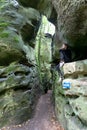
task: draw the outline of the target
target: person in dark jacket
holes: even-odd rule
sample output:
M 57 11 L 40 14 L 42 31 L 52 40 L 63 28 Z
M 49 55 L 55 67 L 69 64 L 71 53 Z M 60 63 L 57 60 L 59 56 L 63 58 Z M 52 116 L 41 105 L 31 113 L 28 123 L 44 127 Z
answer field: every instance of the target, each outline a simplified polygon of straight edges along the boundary
M 64 79 L 64 75 L 62 69 L 62 68 L 65 62 L 66 63 L 73 61 L 72 60 L 72 54 L 68 44 L 67 43 L 63 43 L 62 47 L 59 51 L 60 55 L 60 61 L 58 65 L 57 66 L 58 73 L 60 78 L 59 77 L 59 82 L 60 82 Z

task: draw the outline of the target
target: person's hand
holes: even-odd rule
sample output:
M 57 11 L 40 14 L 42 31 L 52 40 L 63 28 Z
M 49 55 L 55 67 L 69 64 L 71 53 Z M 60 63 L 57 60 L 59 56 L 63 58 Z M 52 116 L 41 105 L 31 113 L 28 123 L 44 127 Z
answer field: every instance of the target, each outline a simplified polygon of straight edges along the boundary
M 64 61 L 61 61 L 60 63 L 60 67 L 62 67 L 64 65 Z

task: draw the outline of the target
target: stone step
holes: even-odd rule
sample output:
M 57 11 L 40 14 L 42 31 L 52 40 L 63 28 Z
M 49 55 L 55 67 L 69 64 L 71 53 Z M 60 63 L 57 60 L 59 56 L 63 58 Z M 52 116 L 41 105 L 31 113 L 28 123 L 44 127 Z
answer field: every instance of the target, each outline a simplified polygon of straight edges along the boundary
M 70 77 L 68 76 L 74 77 L 78 76 L 85 75 L 87 74 L 87 60 L 81 60 L 83 61 L 79 61 L 68 63 L 66 63 L 63 68 L 65 78 L 66 77 Z

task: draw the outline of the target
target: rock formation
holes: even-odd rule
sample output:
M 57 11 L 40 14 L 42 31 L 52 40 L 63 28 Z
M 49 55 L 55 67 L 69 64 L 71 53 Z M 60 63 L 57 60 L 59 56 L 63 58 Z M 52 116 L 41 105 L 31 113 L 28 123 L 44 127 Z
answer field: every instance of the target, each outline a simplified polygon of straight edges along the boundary
M 52 0 L 52 2 L 54 6 L 57 13 L 57 26 L 58 34 L 60 41 L 64 42 L 67 41 L 72 48 L 76 54 L 76 60 L 79 59 L 83 59 L 87 58 L 86 52 L 87 44 L 87 4 L 86 0 L 77 0 L 79 1 L 75 0 Z
M 37 96 L 37 92 L 39 89 L 39 78 L 36 67 L 35 52 L 35 47 L 34 40 L 37 32 L 41 17 L 39 12 L 36 10 L 32 8 L 24 8 L 24 7 L 19 5 L 19 3 L 16 7 L 14 4 L 14 1 L 6 1 L 4 0 L 0 2 L 0 127 L 7 125 L 14 124 L 18 124 L 23 122 L 27 120 L 31 117 L 31 113 L 33 109 L 35 101 L 35 99 Z
M 86 115 L 87 103 L 87 71 L 87 60 L 83 60 L 85 61 L 79 61 L 65 64 L 64 67 L 64 71 L 65 79 L 63 81 L 62 85 L 59 86 L 57 83 L 55 86 L 55 96 L 56 112 L 57 116 L 60 121 L 63 125 L 65 129 L 66 130 L 76 130 L 74 129 L 82 130 L 86 130 L 87 128 L 87 119 Z M 63 89 L 63 84 L 66 83 L 70 83 L 70 89 Z
M 16 0 L 9 1 L 7 0 L 3 0 L 0 4 L 0 56 L 0 105 L 0 127 L 7 125 L 18 124 L 23 122 L 27 120 L 31 117 L 32 110 L 34 109 L 34 105 L 36 101 L 36 99 L 39 94 L 40 90 L 45 88 L 40 88 L 41 84 L 44 86 L 48 83 L 49 85 L 50 76 L 51 78 L 50 68 L 51 64 L 48 63 L 51 62 L 51 45 L 52 37 L 48 38 L 43 35 L 44 29 L 44 24 L 42 28 L 40 25 L 42 20 L 41 11 L 39 12 L 36 7 L 34 8 L 37 4 L 33 1 L 30 1 L 30 6 L 25 0 L 22 4 L 21 0 L 19 4 Z M 43 6 L 42 11 L 44 11 L 46 7 L 50 7 L 46 6 L 47 2 L 45 1 L 42 6 Z M 39 56 L 38 55 L 38 49 L 40 49 L 40 56 L 42 57 L 37 57 L 37 61 L 35 55 Z M 41 42 L 41 48 L 35 46 L 40 42 Z M 38 4 L 38 8 L 39 8 L 41 2 L 37 0 Z M 43 40 L 48 42 L 46 44 L 42 44 Z M 51 8 L 47 10 L 49 10 L 49 17 L 51 13 Z M 38 31 L 40 26 L 41 37 L 40 35 Z M 44 53 L 45 49 L 47 49 L 46 53 Z M 40 66 L 39 61 L 41 64 L 41 68 L 40 70 Z M 25 3 L 25 7 L 23 7 L 24 5 L 23 3 Z M 36 40 L 36 36 L 37 34 L 37 38 Z
M 86 59 L 87 57 L 86 53 L 87 49 L 87 4 L 86 0 L 43 0 L 17 0 L 19 1 L 13 0 L 1 0 L 0 3 L 0 127 L 5 125 L 21 123 L 31 117 L 31 113 L 36 96 L 40 85 L 49 87 L 51 82 L 53 77 L 53 81 L 53 86 L 55 86 L 54 92 L 55 98 L 55 106 L 56 114 L 62 125 L 64 126 L 65 130 L 86 130 L 87 128 L 86 108 L 87 108 L 86 94 L 87 72 L 87 60 L 82 61 L 74 62 L 67 64 L 65 64 L 64 69 L 65 78 L 64 82 L 70 82 L 72 87 L 68 90 L 63 90 L 61 85 L 57 84 L 58 77 L 57 72 L 53 71 L 53 76 L 52 78 L 50 72 L 51 62 L 58 60 L 59 55 L 58 50 L 61 44 L 60 43 L 67 41 L 71 47 L 73 54 L 74 60 L 79 60 Z M 40 29 L 42 22 L 42 14 L 46 16 L 56 27 L 56 32 L 52 44 L 51 43 L 52 37 L 45 37 L 43 30 L 45 29 Z M 47 49 L 46 53 L 43 52 Z M 48 44 L 44 44 L 45 41 Z

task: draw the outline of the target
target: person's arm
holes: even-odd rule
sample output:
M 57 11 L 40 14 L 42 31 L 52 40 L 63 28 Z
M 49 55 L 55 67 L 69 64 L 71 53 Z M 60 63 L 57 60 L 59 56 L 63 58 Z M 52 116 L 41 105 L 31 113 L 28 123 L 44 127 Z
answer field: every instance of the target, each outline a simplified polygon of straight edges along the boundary
M 63 50 L 61 49 L 59 50 L 60 56 L 60 62 L 64 62 L 64 57 Z

